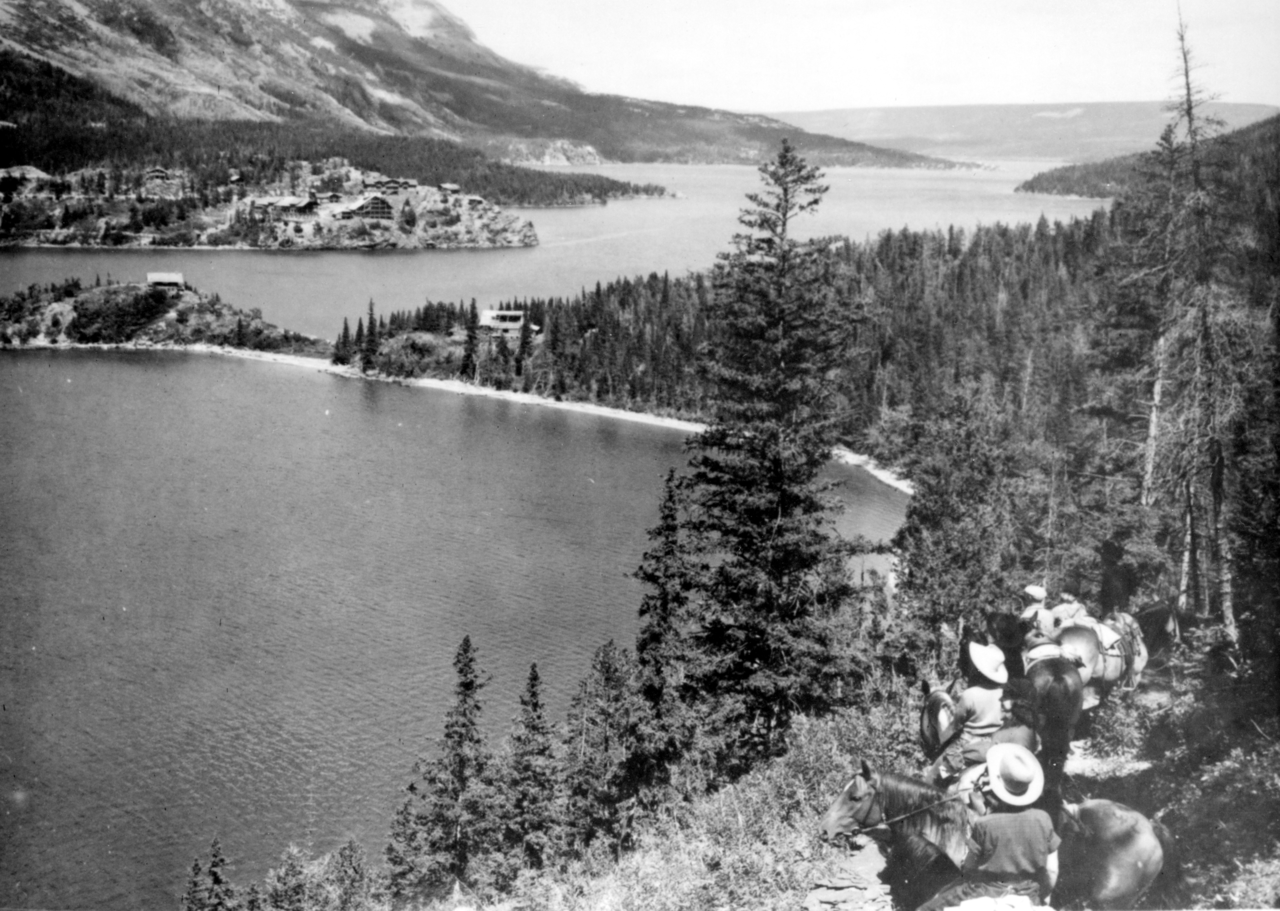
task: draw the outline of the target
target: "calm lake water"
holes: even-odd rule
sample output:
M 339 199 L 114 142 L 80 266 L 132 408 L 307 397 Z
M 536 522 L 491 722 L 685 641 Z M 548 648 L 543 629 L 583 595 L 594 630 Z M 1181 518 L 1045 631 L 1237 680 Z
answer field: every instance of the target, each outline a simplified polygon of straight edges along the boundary
M 452 685 L 451 655 L 469 633 L 493 679 L 487 707 L 491 735 L 504 733 L 531 662 L 538 662 L 557 719 L 599 644 L 633 642 L 641 587 L 630 576 L 641 560 L 667 468 L 683 463 L 682 433 L 608 418 L 342 378 L 298 368 L 190 353 L 44 352 L 0 354 L 0 575 L 7 581 L 0 594 L 0 764 L 5 800 L 0 826 L 0 906 L 55 909 L 173 907 L 192 859 L 219 835 L 242 883 L 259 880 L 292 840 L 325 852 L 356 836 L 376 860 L 414 759 L 438 740 Z M 900 524 L 905 497 L 857 470 L 839 469 L 850 503 L 842 528 L 882 538 Z
M 610 638 L 631 645 L 641 589 L 634 580 L 668 467 L 683 464 L 682 433 L 617 420 L 337 377 L 298 368 L 203 355 L 46 351 L 0 354 L 0 699 L 0 907 L 39 909 L 174 908 L 193 858 L 220 836 L 238 883 L 258 882 L 291 841 L 327 852 L 353 836 L 378 860 L 414 758 L 435 746 L 452 693 L 451 655 L 469 633 L 494 679 L 486 703 L 491 736 L 504 733 L 531 662 L 538 662 L 557 719 L 596 647 Z M 538 249 L 378 255 L 335 253 L 20 251 L 0 254 L 0 291 L 72 276 L 139 279 L 148 271 L 183 271 L 194 285 L 294 330 L 329 335 L 374 299 L 380 309 L 411 308 L 423 301 L 565 295 L 618 276 L 703 269 L 727 246 L 744 193 L 757 188 L 754 169 L 610 166 L 598 170 L 627 179 L 664 183 L 684 198 L 531 213 L 544 243 Z M 1089 214 L 1098 201 L 1012 195 L 1011 187 L 1035 168 L 958 173 L 833 170 L 825 209 L 809 232 L 864 237 L 888 228 L 1011 222 Z M 838 469 L 848 504 L 841 531 L 885 538 L 901 523 L 906 497 L 855 470 Z

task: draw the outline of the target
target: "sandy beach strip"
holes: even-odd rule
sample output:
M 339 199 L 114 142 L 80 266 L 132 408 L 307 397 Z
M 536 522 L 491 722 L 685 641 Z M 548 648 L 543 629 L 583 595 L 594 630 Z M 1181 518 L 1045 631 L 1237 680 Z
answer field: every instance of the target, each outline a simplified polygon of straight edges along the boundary
M 707 425 L 697 422 L 581 402 L 558 401 L 527 393 L 494 389 L 459 380 L 420 378 L 371 377 L 352 367 L 334 365 L 322 358 L 233 348 L 201 343 L 184 344 L 168 343 L 120 344 L 56 344 L 41 340 L 32 342 L 23 347 L 51 350 L 115 350 L 170 351 L 224 356 L 305 368 L 353 379 L 385 382 L 458 394 L 488 397 L 525 405 L 551 408 L 681 431 L 691 434 L 701 432 Z M 860 468 L 884 484 L 907 494 L 914 493 L 911 483 L 876 463 L 867 456 L 837 446 L 832 458 L 840 463 Z

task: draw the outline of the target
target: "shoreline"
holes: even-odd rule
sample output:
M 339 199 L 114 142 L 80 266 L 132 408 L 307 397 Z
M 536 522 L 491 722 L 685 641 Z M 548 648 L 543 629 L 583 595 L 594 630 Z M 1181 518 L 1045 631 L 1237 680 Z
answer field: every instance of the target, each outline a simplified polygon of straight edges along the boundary
M 636 423 L 694 434 L 704 430 L 707 425 L 697 422 L 582 402 L 558 401 L 527 393 L 480 386 L 460 380 L 429 378 L 402 378 L 366 375 L 352 367 L 335 365 L 323 358 L 277 352 L 268 352 L 232 348 L 202 343 L 182 345 L 170 342 L 109 344 L 59 344 L 41 340 L 24 345 L 0 348 L 1 351 L 40 350 L 102 350 L 165 351 L 230 357 L 310 369 L 345 378 L 388 383 L 457 394 L 493 398 L 530 406 L 554 408 L 566 411 Z M 876 463 L 868 456 L 837 446 L 832 455 L 834 461 L 861 469 L 883 484 L 909 495 L 915 492 L 910 482 Z

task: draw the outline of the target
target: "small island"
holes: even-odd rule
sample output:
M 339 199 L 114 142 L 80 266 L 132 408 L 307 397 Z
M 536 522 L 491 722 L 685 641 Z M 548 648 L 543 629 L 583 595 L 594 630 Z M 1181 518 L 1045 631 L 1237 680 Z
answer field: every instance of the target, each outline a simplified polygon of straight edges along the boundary
M 146 283 L 98 283 L 85 287 L 78 278 L 42 287 L 36 285 L 0 299 L 0 347 L 104 347 L 129 346 L 135 348 L 217 346 L 318 358 L 331 357 L 331 343 L 283 329 L 263 320 L 259 309 L 241 310 L 224 303 L 218 295 L 199 292 L 184 283 L 181 273 L 151 273 Z
M 91 166 L 56 178 L 30 165 L 0 170 L 0 246 L 38 246 L 130 248 L 155 247 L 302 250 L 450 249 L 536 246 L 539 240 L 533 225 L 453 183 L 426 185 L 413 178 L 396 178 L 351 166 L 345 158 L 333 158 L 318 162 L 290 161 L 273 183 L 252 182 L 236 169 L 227 168 L 216 182 L 200 179 L 188 169 L 157 167 L 129 170 Z

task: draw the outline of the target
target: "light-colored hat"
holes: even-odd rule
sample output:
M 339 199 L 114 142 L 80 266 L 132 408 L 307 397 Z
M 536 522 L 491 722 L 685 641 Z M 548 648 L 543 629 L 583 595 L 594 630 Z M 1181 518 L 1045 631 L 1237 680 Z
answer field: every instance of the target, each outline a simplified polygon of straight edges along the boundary
M 998 646 L 975 643 L 970 642 L 968 646 L 968 654 L 971 665 L 980 673 L 989 680 L 997 684 L 1002 685 L 1008 681 L 1008 673 L 1005 664 L 1004 653 Z
M 1034 754 L 1021 745 L 1009 743 L 997 743 L 988 750 L 986 758 L 989 787 L 1001 801 L 1012 806 L 1027 806 L 1035 802 L 1042 794 L 1044 785 L 1044 771 Z
M 1041 602 L 1045 600 L 1047 596 L 1047 590 L 1042 586 L 1033 584 L 1029 584 L 1023 589 L 1023 593 L 1034 601 Z

